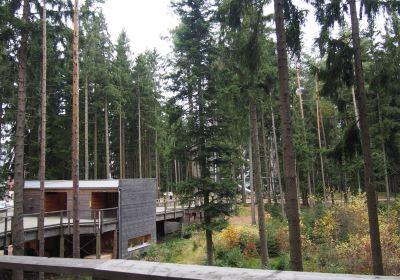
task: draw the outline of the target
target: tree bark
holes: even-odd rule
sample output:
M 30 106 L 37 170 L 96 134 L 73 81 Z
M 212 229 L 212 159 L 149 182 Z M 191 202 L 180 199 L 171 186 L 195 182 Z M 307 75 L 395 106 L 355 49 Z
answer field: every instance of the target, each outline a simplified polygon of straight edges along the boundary
M 79 15 L 78 0 L 75 0 L 74 5 L 74 12 L 73 21 L 74 25 L 73 36 L 73 99 L 72 130 L 72 169 L 73 191 L 73 258 L 80 258 L 80 242 L 79 219 L 79 52 L 79 30 L 78 19 Z
M 268 150 L 269 150 L 267 144 L 268 146 L 266 139 L 265 126 L 264 119 L 264 115 L 265 114 L 261 113 L 261 127 L 263 151 L 264 155 L 264 159 L 266 178 L 267 185 L 268 201 L 268 205 L 270 210 L 272 205 L 271 196 L 271 186 L 269 178 L 270 178 L 270 166 L 269 162 L 270 162 Z
M 106 94 L 105 99 L 105 110 L 104 114 L 105 128 L 105 135 L 104 133 L 105 139 L 105 145 L 106 163 L 105 167 L 106 169 L 106 179 L 110 179 L 111 178 L 110 169 L 110 162 L 109 143 L 109 135 L 108 116 L 108 99 Z
M 2 132 L 3 124 L 3 96 L 0 96 L 0 151 L 2 151 L 2 140 L 3 136 Z M 2 153 L 0 153 L 0 161 L 2 162 L 3 160 Z
M 296 69 L 297 83 L 300 109 L 301 121 L 302 119 L 303 132 L 304 142 L 305 146 L 308 146 L 307 136 L 306 132 L 306 128 L 304 118 L 303 101 L 302 94 L 303 94 L 301 86 L 300 75 L 300 70 L 298 66 Z M 307 158 L 307 181 L 308 191 L 309 195 L 312 195 L 311 183 L 310 170 L 308 159 L 308 155 Z M 308 200 L 304 197 L 303 205 L 304 203 L 308 204 Z
M 323 187 L 323 195 L 324 201 L 325 201 L 327 197 L 326 190 L 325 173 L 324 168 L 324 162 L 322 154 L 322 142 L 321 137 L 320 118 L 320 108 L 319 91 L 319 87 L 318 78 L 317 76 L 315 81 L 316 93 L 316 104 L 317 124 L 318 140 L 319 148 L 319 152 L 321 171 L 321 175 Z
M 120 179 L 124 178 L 123 177 L 123 152 L 122 135 L 122 110 L 120 107 L 119 114 L 119 174 Z
M 155 134 L 155 170 L 157 183 L 156 184 L 157 192 L 158 196 L 160 194 L 160 190 L 159 185 L 160 187 L 159 169 L 159 163 L 158 146 L 158 132 L 156 129 Z
M 275 123 L 275 119 L 273 111 L 271 106 L 272 130 L 273 128 L 273 140 L 275 153 L 276 163 L 277 172 L 279 188 L 280 193 L 281 207 L 282 217 L 285 217 L 286 215 L 285 208 L 284 193 L 283 189 L 280 169 L 280 165 L 278 149 L 277 142 L 276 130 Z
M 387 209 L 389 209 L 390 199 L 390 193 L 388 175 L 388 171 L 386 155 L 385 142 L 383 125 L 381 108 L 380 104 L 380 100 L 379 93 L 377 95 L 378 105 L 377 103 L 378 107 L 379 125 L 381 134 L 381 142 L 383 157 L 384 178 L 385 182 L 386 195 L 387 205 Z
M 138 96 L 138 150 L 139 148 L 138 152 L 139 170 L 139 178 L 142 178 L 142 154 L 141 135 L 141 107 L 140 96 L 141 96 L 140 92 L 140 88 L 139 87 Z
M 249 147 L 249 178 L 250 188 L 251 194 L 250 192 L 251 208 L 251 223 L 252 225 L 256 225 L 256 215 L 255 210 L 254 191 L 254 181 L 253 174 L 254 176 L 253 164 L 253 160 L 252 143 L 251 138 L 250 136 L 248 145 Z
M 44 245 L 45 247 L 44 236 L 44 219 L 45 211 L 44 207 L 45 193 L 45 189 L 46 147 L 46 119 L 47 115 L 46 110 L 47 96 L 46 98 L 47 72 L 47 51 L 46 16 L 46 0 L 43 0 L 42 25 L 42 70 L 41 93 L 41 127 L 40 150 L 40 168 L 39 172 L 40 188 L 40 212 L 38 220 L 38 229 L 39 251 L 39 256 L 43 257 L 45 252 Z
M 213 264 L 213 247 L 212 230 L 207 227 L 211 225 L 211 219 L 210 215 L 208 211 L 206 211 L 204 212 L 205 218 L 204 216 L 206 228 L 205 233 L 206 231 L 206 239 L 207 259 L 207 265 L 212 266 Z M 209 193 L 205 193 L 204 198 L 204 207 L 207 209 L 209 206 Z
M 98 177 L 98 141 L 97 137 L 98 133 L 98 126 L 97 113 L 97 109 L 94 114 L 94 133 L 93 138 L 94 138 L 93 142 L 94 146 L 93 150 L 93 154 L 94 160 L 93 158 L 94 164 L 94 169 L 93 178 L 96 180 Z
M 14 255 L 24 255 L 24 237 L 23 214 L 23 203 L 24 181 L 24 145 L 26 102 L 27 67 L 28 43 L 27 45 L 28 37 L 28 33 L 27 29 L 23 28 L 21 34 L 19 53 L 18 85 L 18 96 L 16 125 L 16 129 L 15 138 L 16 136 L 15 152 L 14 201 L 14 214 L 12 224 L 12 230 L 13 252 Z M 27 25 L 30 11 L 30 5 L 28 0 L 23 0 L 23 9 L 22 22 Z M 16 275 L 17 277 L 22 279 L 22 275 Z
M 281 125 L 283 145 L 283 155 L 284 171 L 286 190 L 286 202 L 289 230 L 290 255 L 291 269 L 297 271 L 303 271 L 300 231 L 300 225 L 297 193 L 296 190 L 296 176 L 294 164 L 295 157 L 292 139 L 293 139 L 292 125 L 290 115 L 290 105 L 288 79 L 288 66 L 286 40 L 286 38 L 283 11 L 284 5 L 284 0 L 274 0 L 277 43 L 278 63 L 279 90 L 280 94 L 280 103 Z
M 178 182 L 178 177 L 177 168 L 177 164 L 176 157 L 174 157 L 174 172 L 175 184 L 179 183 Z
M 260 243 L 261 259 L 261 268 L 264 269 L 267 267 L 268 259 L 267 236 L 265 221 L 264 203 L 263 196 L 261 174 L 261 166 L 259 144 L 257 120 L 257 109 L 253 98 L 251 96 L 250 103 L 251 129 L 251 135 L 253 150 L 253 162 L 255 181 L 254 179 L 255 186 L 255 190 L 257 203 L 258 215 L 258 223 Z
M 85 180 L 89 180 L 89 149 L 88 145 L 89 139 L 88 141 L 89 136 L 88 131 L 88 104 L 88 75 L 86 70 L 85 80 L 84 95 L 85 93 L 84 99 L 85 97 L 84 104 L 84 129 L 85 133 L 84 138 L 85 156 L 84 161 L 85 159 Z
M 126 151 L 126 147 L 125 130 L 125 123 L 123 119 L 122 124 L 122 163 L 123 161 L 122 168 L 122 178 L 126 178 L 126 167 L 127 163 L 126 156 L 127 152 Z
M 355 0 L 348 0 L 350 8 L 352 33 L 352 39 L 354 52 L 354 56 L 356 79 L 356 99 L 359 111 L 359 117 L 361 140 L 362 150 L 364 162 L 366 191 L 367 195 L 367 203 L 369 222 L 369 228 L 370 234 L 373 269 L 373 273 L 376 275 L 383 275 L 384 273 L 381 248 L 378 216 L 377 209 L 377 201 L 375 188 L 376 188 L 373 170 L 373 165 L 370 147 L 370 140 L 367 117 L 368 117 L 366 101 L 366 94 L 364 82 L 364 75 L 361 57 L 361 53 L 359 33 L 359 25 L 357 15 Z
M 243 147 L 241 144 L 240 149 L 240 157 L 241 161 L 242 161 L 240 170 L 241 174 L 242 188 L 241 192 L 242 194 L 242 204 L 245 205 L 246 203 L 246 197 L 245 180 L 245 167 L 243 161 L 244 161 L 243 156 Z

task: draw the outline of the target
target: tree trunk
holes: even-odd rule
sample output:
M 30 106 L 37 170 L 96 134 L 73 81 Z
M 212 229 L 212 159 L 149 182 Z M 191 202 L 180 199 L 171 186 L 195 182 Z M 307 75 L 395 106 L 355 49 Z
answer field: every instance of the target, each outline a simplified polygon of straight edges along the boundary
M 108 99 L 106 94 L 105 99 L 105 108 L 104 117 L 105 125 L 105 145 L 106 163 L 105 167 L 106 169 L 106 179 L 110 179 L 111 178 L 110 169 L 110 162 L 109 143 L 109 135 L 108 116 Z
M 23 202 L 24 180 L 24 144 L 26 104 L 27 62 L 28 48 L 27 44 L 28 38 L 27 30 L 23 29 L 21 35 L 19 53 L 18 85 L 18 102 L 17 107 L 16 130 L 15 136 L 16 140 L 15 148 L 15 152 L 14 201 L 14 214 L 12 224 L 12 230 L 13 252 L 14 255 L 24 255 L 24 238 L 23 215 Z M 22 21 L 27 25 L 30 11 L 29 0 L 23 0 L 23 12 Z M 22 275 L 18 273 L 17 277 L 22 279 Z
M 264 119 L 264 115 L 265 114 L 261 113 L 261 125 L 262 141 L 264 157 L 265 170 L 266 176 L 267 187 L 268 199 L 268 205 L 270 210 L 272 205 L 271 196 L 271 186 L 269 178 L 270 178 L 270 166 L 269 162 L 270 162 L 267 143 L 266 138 Z
M 3 96 L 0 96 L 0 150 L 1 152 L 2 150 L 2 145 L 1 147 L 2 142 L 3 134 L 2 135 L 3 121 Z M 3 162 L 3 159 L 2 154 L 0 151 L 0 162 Z
M 250 189 L 251 209 L 251 224 L 254 225 L 256 224 L 255 202 L 254 199 L 254 180 L 253 176 L 254 172 L 253 167 L 253 158 L 252 145 L 251 138 L 250 136 L 248 145 L 249 147 L 249 176 Z
M 207 259 L 207 265 L 212 266 L 213 264 L 213 248 L 212 231 L 206 227 L 211 224 L 211 218 L 209 213 L 207 210 L 204 212 L 205 218 L 204 216 L 206 228 L 206 239 Z M 205 193 L 204 198 L 204 207 L 207 209 L 209 206 L 209 194 L 207 193 Z
M 389 209 L 390 198 L 390 194 L 388 176 L 388 171 L 386 155 L 385 142 L 383 125 L 381 108 L 380 103 L 379 93 L 377 94 L 378 104 L 378 108 L 379 124 L 381 135 L 381 142 L 383 157 L 384 178 L 385 180 L 386 197 L 387 203 L 387 209 Z
M 324 162 L 322 154 L 322 142 L 321 138 L 320 119 L 320 112 L 319 89 L 318 77 L 316 76 L 315 84 L 316 90 L 316 104 L 317 124 L 318 139 L 319 149 L 319 153 L 321 169 L 321 173 L 323 188 L 323 195 L 324 201 L 325 201 L 327 197 L 326 190 L 325 175 L 324 166 Z
M 122 163 L 123 161 L 122 168 L 122 178 L 126 178 L 126 167 L 127 163 L 126 156 L 127 155 L 126 148 L 125 130 L 125 123 L 123 119 L 122 124 Z
M 272 130 L 273 128 L 273 139 L 275 154 L 276 164 L 279 188 L 280 193 L 281 207 L 282 217 L 285 217 L 286 215 L 285 209 L 284 194 L 281 178 L 280 166 L 279 155 L 278 151 L 277 140 L 276 131 L 274 114 L 271 106 Z
M 44 219 L 45 211 L 44 207 L 45 193 L 45 176 L 46 148 L 46 102 L 47 104 L 46 90 L 47 80 L 46 82 L 47 74 L 47 51 L 46 16 L 46 0 L 43 0 L 42 25 L 42 70 L 41 93 L 41 126 L 40 149 L 40 168 L 39 172 L 40 188 L 40 213 L 38 221 L 38 229 L 39 251 L 39 256 L 43 257 L 45 252 L 44 248 L 45 244 L 44 239 Z
M 243 148 L 241 144 L 240 149 L 240 158 L 242 163 L 241 164 L 240 170 L 241 174 L 242 186 L 241 194 L 242 192 L 242 204 L 245 205 L 246 203 L 246 197 L 245 180 L 245 167 L 243 161 L 244 163 L 243 154 Z
M 151 140 L 150 136 L 150 132 L 149 131 L 149 136 L 147 138 L 147 144 L 148 158 L 147 163 L 148 161 L 148 178 L 152 178 L 152 162 L 151 145 L 150 140 Z M 181 174 L 179 172 L 179 180 Z M 179 170 L 180 172 L 180 169 Z
M 73 36 L 73 99 L 72 130 L 72 169 L 73 191 L 73 258 L 80 258 L 80 242 L 79 219 L 79 56 L 79 49 L 78 45 L 79 41 L 79 30 L 78 19 L 79 15 L 78 0 L 75 0 L 74 5 L 74 12 L 73 21 L 74 25 Z
M 95 110 L 94 117 L 94 133 L 93 137 L 94 139 L 94 149 L 93 154 L 94 160 L 93 158 L 94 164 L 94 173 L 93 178 L 96 180 L 98 176 L 97 177 L 98 171 L 98 140 L 97 142 L 98 129 L 97 110 Z
M 89 180 L 89 149 L 88 145 L 89 139 L 88 141 L 89 136 L 88 131 L 88 105 L 88 75 L 86 70 L 85 81 L 84 93 L 85 95 L 84 111 L 85 109 L 84 116 L 84 124 L 85 128 L 84 129 L 85 133 L 84 137 L 85 157 L 85 180 Z
M 292 127 L 290 115 L 290 105 L 288 79 L 288 66 L 286 40 L 283 11 L 284 5 L 284 0 L 274 0 L 275 15 L 278 59 L 278 67 L 280 102 L 281 126 L 283 145 L 283 156 L 286 191 L 286 200 L 289 231 L 290 256 L 291 262 L 291 269 L 297 271 L 303 271 L 301 245 L 299 212 L 297 199 L 296 184 L 296 176 L 294 164 L 295 156 L 294 149 L 292 141 L 293 137 Z
M 370 147 L 370 138 L 368 128 L 366 97 L 363 68 L 361 57 L 361 53 L 359 33 L 359 25 L 357 15 L 355 0 L 348 0 L 350 8 L 352 33 L 352 39 L 354 52 L 354 56 L 356 79 L 356 100 L 358 105 L 359 113 L 361 141 L 365 172 L 364 171 L 367 197 L 367 202 L 369 222 L 369 228 L 370 234 L 373 269 L 373 273 L 376 275 L 383 275 L 384 273 L 381 248 L 378 216 L 377 209 L 377 202 L 375 188 L 375 180 L 373 172 L 373 165 Z
M 259 144 L 257 120 L 257 109 L 253 98 L 251 98 L 250 103 L 251 127 L 251 135 L 253 150 L 254 169 L 255 183 L 255 188 L 258 211 L 258 222 L 260 243 L 261 257 L 261 268 L 264 269 L 267 267 L 268 257 L 267 239 L 267 235 L 265 221 L 265 215 L 262 185 L 261 174 L 261 166 Z
M 303 101 L 302 94 L 303 94 L 301 86 L 300 77 L 300 70 L 298 66 L 296 69 L 297 82 L 298 88 L 298 92 L 300 109 L 301 121 L 302 119 L 303 132 L 304 142 L 305 146 L 308 146 L 307 136 L 306 132 L 306 128 L 304 118 Z M 310 170 L 308 158 L 308 154 L 307 156 L 307 177 L 308 195 L 312 195 L 311 183 Z M 304 199 L 303 203 L 304 205 L 308 205 L 308 201 L 305 196 Z
M 139 178 L 142 178 L 142 154 L 141 137 L 141 107 L 140 96 L 141 96 L 140 92 L 140 88 L 139 87 L 138 96 L 138 152 L 139 170 Z
M 156 186 L 157 188 L 157 192 L 158 196 L 160 194 L 160 190 L 159 185 L 160 185 L 159 170 L 159 164 L 158 147 L 158 132 L 156 129 L 155 134 L 155 168 L 157 184 Z
M 122 132 L 122 110 L 120 107 L 119 114 L 119 167 L 120 174 L 119 176 L 121 180 L 123 177 L 123 155 Z

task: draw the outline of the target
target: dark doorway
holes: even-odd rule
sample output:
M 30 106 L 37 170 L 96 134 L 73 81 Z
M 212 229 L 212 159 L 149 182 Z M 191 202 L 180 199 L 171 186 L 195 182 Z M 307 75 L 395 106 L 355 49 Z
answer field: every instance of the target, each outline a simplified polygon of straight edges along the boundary
M 116 192 L 92 192 L 91 199 L 91 208 L 94 209 L 100 209 L 113 208 L 118 207 L 118 193 Z
M 59 211 L 63 211 L 67 210 L 67 192 L 46 192 L 45 195 L 45 212 Z

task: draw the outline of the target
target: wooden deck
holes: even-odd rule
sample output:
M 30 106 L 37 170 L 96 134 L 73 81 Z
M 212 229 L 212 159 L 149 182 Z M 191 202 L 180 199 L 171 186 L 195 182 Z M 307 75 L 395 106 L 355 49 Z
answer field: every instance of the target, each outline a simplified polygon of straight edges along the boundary
M 116 209 L 115 210 L 115 215 L 106 215 L 104 212 L 111 209 L 98 209 L 97 212 L 104 211 L 100 218 L 98 214 L 89 213 L 84 213 L 85 218 L 80 218 L 80 230 L 81 234 L 94 234 L 101 226 L 101 231 L 104 232 L 112 231 L 117 229 L 118 219 Z M 72 225 L 73 227 L 72 215 L 67 211 L 57 211 L 55 212 L 47 213 L 44 221 L 45 229 L 45 238 L 56 236 L 61 234 L 68 235 L 72 233 Z M 188 211 L 188 207 L 177 206 L 176 203 L 170 203 L 166 205 L 156 207 L 156 221 L 164 221 L 168 220 L 183 219 L 185 211 Z M 38 214 L 29 214 L 24 216 L 24 221 L 25 241 L 37 240 L 38 222 Z M 0 212 L 0 248 L 4 241 L 4 236 L 7 235 L 8 245 L 11 234 L 11 225 L 12 209 L 9 209 L 7 214 L 3 212 Z M 5 222 L 7 215 L 7 226 Z M 94 218 L 87 218 L 88 215 Z

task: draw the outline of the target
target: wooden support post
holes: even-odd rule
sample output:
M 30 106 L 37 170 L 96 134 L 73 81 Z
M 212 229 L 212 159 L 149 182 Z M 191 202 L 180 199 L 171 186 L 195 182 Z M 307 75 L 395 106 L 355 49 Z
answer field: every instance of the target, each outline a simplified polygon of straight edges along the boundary
M 70 219 L 70 211 L 67 211 L 68 225 L 68 234 L 70 235 L 71 234 Z
M 164 220 L 166 220 L 167 205 L 167 202 L 165 198 L 164 203 Z
M 104 211 L 102 210 L 100 210 L 99 215 L 99 226 L 100 234 L 102 234 L 103 225 L 104 215 Z
M 175 204 L 173 204 L 174 210 L 174 220 L 176 217 L 176 201 L 175 199 L 173 203 Z
M 62 234 L 60 237 L 60 245 L 59 256 L 62 258 L 64 258 L 64 252 L 65 248 L 64 244 L 65 244 L 64 240 L 64 236 Z
M 189 221 L 188 221 L 190 224 L 191 220 L 191 202 L 189 202 L 188 210 L 189 216 Z
M 64 258 L 64 253 L 65 247 L 64 241 L 64 236 L 63 219 L 63 212 L 60 212 L 60 247 L 59 256 L 62 258 Z
M 118 258 L 118 234 L 117 229 L 114 230 L 113 243 L 113 258 L 116 259 Z
M 101 255 L 101 234 L 99 229 L 96 234 L 96 259 L 100 259 Z
M 8 210 L 6 210 L 5 222 L 4 229 L 4 234 L 3 245 L 4 255 L 8 255 L 7 239 L 8 223 Z
M 92 210 L 93 222 L 93 232 L 96 233 L 97 231 L 98 226 L 97 225 L 97 217 L 96 210 Z

